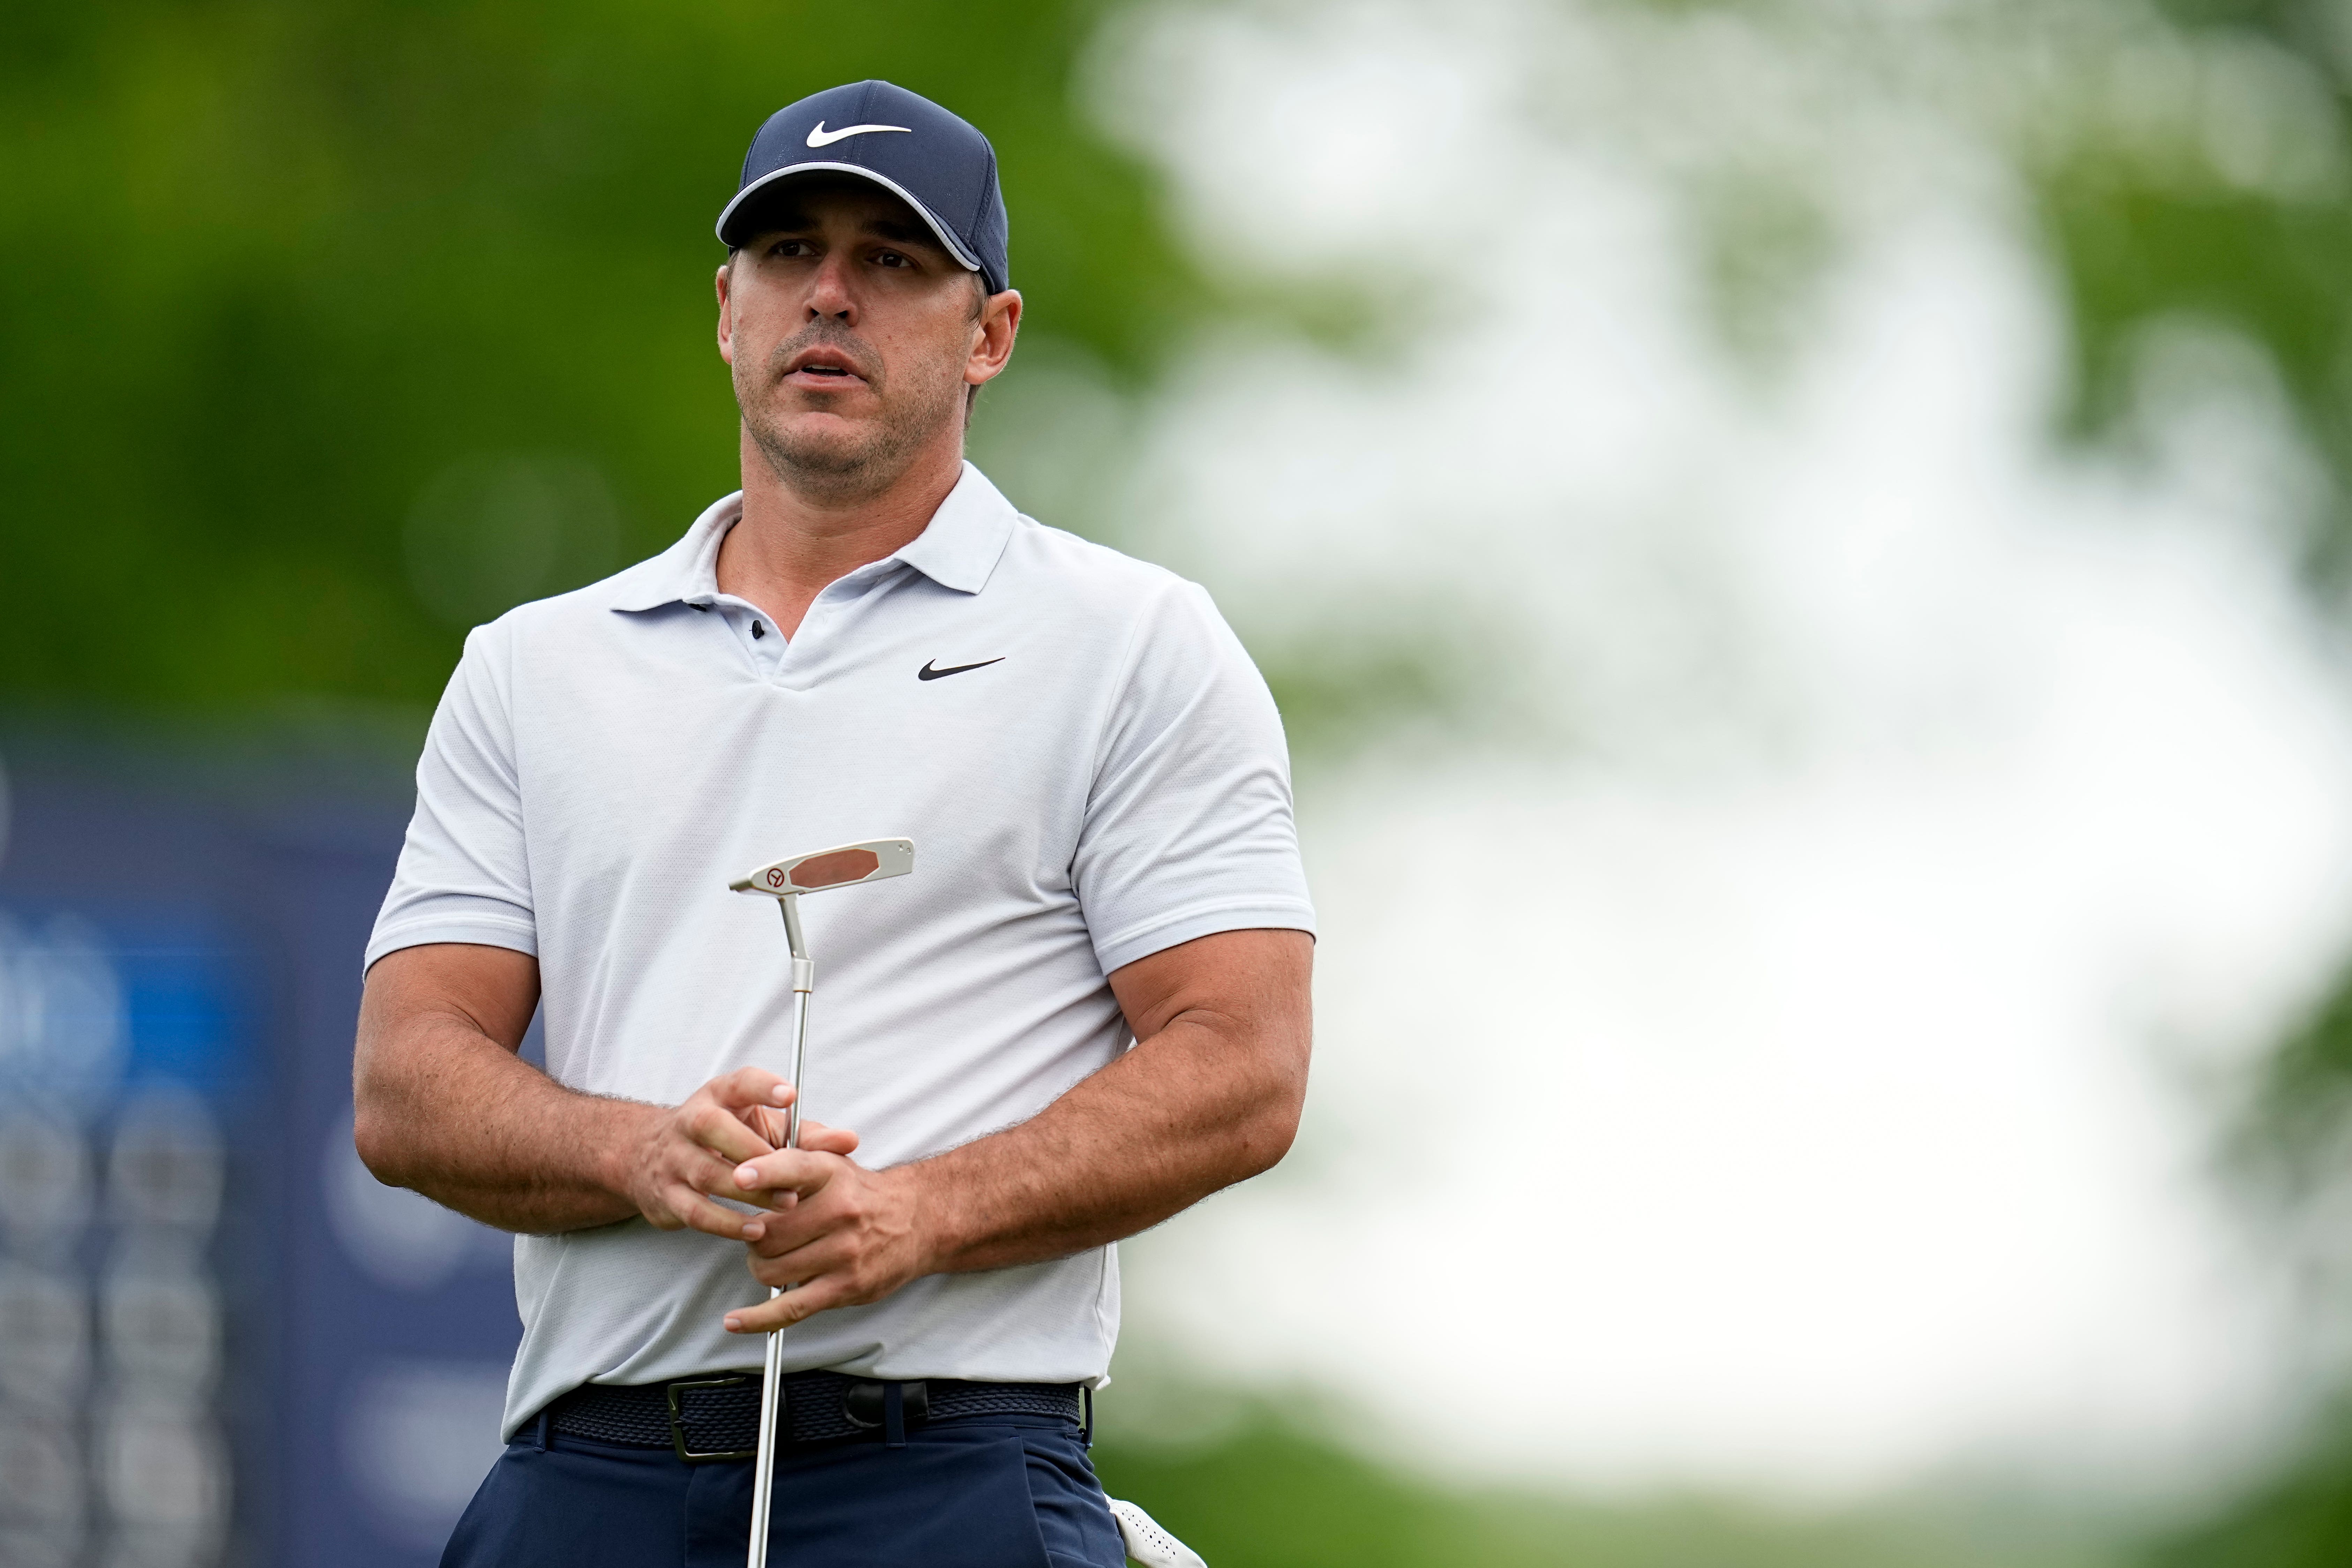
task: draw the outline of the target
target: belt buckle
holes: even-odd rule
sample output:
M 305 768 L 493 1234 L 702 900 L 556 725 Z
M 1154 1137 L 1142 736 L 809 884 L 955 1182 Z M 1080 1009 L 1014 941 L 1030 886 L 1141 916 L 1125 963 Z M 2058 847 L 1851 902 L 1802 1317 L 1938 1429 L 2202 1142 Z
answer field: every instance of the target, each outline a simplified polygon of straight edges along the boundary
M 718 1378 L 668 1383 L 666 1388 L 668 1422 L 674 1449 L 678 1459 L 689 1465 L 756 1458 L 757 1449 L 703 1451 L 692 1450 L 688 1445 L 685 1428 L 685 1414 L 681 1406 L 681 1395 L 689 1391 L 738 1387 L 752 1381 L 748 1373 Z M 780 1403 L 784 1394 L 781 1388 L 777 1391 Z

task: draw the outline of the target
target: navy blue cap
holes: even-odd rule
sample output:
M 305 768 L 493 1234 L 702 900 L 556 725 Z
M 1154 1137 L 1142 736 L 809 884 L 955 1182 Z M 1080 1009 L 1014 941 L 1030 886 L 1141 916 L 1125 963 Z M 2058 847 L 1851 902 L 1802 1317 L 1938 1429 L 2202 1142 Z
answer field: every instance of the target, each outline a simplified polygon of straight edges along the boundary
M 739 191 L 718 218 L 717 237 L 732 248 L 755 235 L 759 195 L 797 174 L 827 172 L 864 177 L 889 190 L 918 211 L 961 265 L 982 274 L 992 294 L 1009 287 L 1007 220 L 992 147 L 982 133 L 955 114 L 910 91 L 876 79 L 816 92 L 776 112 L 761 126 L 745 157 Z

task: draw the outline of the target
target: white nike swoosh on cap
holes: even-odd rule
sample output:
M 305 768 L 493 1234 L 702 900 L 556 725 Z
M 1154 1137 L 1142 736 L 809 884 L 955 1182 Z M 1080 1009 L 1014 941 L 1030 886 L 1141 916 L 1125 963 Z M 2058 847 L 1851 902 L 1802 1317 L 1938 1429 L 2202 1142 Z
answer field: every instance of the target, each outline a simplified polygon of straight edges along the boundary
M 867 132 L 911 132 L 911 128 L 876 124 L 860 124 L 827 132 L 824 121 L 820 121 L 818 124 L 807 136 L 806 145 L 812 148 L 820 148 L 846 138 Z

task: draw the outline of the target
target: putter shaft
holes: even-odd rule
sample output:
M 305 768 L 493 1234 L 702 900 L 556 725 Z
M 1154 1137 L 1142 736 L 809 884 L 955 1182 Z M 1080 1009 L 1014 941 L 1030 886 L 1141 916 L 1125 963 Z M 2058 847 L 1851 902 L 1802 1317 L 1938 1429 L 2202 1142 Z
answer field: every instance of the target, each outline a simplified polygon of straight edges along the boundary
M 781 1394 L 782 1332 L 771 1330 L 765 1346 L 747 1568 L 766 1568 L 769 1529 L 772 1502 L 772 1477 Z M 813 997 L 814 965 L 807 957 L 798 916 L 796 895 L 779 898 L 792 957 L 794 1016 L 790 1074 L 795 1095 L 787 1110 L 786 1149 L 798 1149 L 809 1011 Z M 771 1300 L 782 1292 L 772 1287 Z
M 780 906 L 790 951 L 794 1014 L 791 1072 L 793 1098 L 787 1110 L 784 1148 L 799 1149 L 809 1010 L 814 986 L 814 966 L 806 949 L 798 910 L 799 895 L 903 876 L 913 869 L 913 842 L 904 837 L 868 840 L 789 857 L 762 865 L 728 884 L 734 891 L 774 898 Z M 781 1333 L 771 1330 L 765 1350 L 748 1558 L 749 1568 L 765 1568 L 772 1499 L 773 1471 L 781 1402 Z M 772 1288 L 771 1301 L 782 1292 Z

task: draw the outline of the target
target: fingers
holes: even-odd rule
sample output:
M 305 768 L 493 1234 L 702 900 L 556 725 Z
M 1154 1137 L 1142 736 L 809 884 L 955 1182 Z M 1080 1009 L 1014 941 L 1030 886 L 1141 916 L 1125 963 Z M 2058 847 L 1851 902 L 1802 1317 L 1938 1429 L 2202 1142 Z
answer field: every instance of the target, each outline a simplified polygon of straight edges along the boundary
M 850 1289 L 845 1281 L 831 1275 L 818 1278 L 761 1303 L 730 1311 L 723 1321 L 729 1332 L 747 1334 L 768 1332 L 793 1325 L 818 1312 L 837 1306 L 850 1304 Z
M 832 1127 L 804 1117 L 800 1126 L 800 1147 L 805 1151 L 846 1156 L 855 1152 L 861 1141 L 858 1135 L 850 1130 Z
M 856 1132 L 833 1127 L 804 1116 L 798 1128 L 798 1147 L 811 1152 L 845 1154 L 853 1153 L 861 1142 Z M 784 1150 L 793 1129 L 784 1110 L 757 1107 L 746 1113 L 748 1123 L 775 1150 Z M 788 1086 L 783 1092 L 788 1096 L 793 1092 Z
M 744 1227 L 741 1238 L 754 1256 L 752 1266 L 756 1273 L 767 1260 L 777 1259 L 815 1243 L 839 1225 L 841 1216 L 820 1208 L 805 1207 L 793 1194 L 786 1194 L 772 1205 L 770 1212 L 756 1218 Z M 789 1281 L 781 1275 L 766 1282 L 781 1285 Z
M 868 1173 L 843 1157 L 792 1152 L 755 1163 L 755 1179 L 795 1174 L 795 1163 L 816 1179 L 803 1193 L 820 1194 L 785 1212 L 762 1215 L 747 1227 L 749 1268 L 756 1279 L 786 1293 L 769 1302 L 735 1310 L 725 1321 L 730 1331 L 750 1333 L 772 1331 L 831 1308 L 878 1300 L 929 1269 L 915 1197 L 907 1184 L 887 1173 Z
M 699 1094 L 678 1109 L 679 1123 L 688 1139 L 730 1163 L 740 1163 L 772 1152 L 773 1145 L 755 1132 L 743 1115 L 758 1108 L 747 1106 L 736 1110 Z
M 747 1168 L 716 1156 L 706 1150 L 695 1148 L 688 1157 L 689 1166 L 684 1176 L 686 1184 L 700 1194 L 763 1209 L 793 1205 L 799 1199 L 796 1192 L 772 1193 L 742 1184 L 736 1178 L 737 1171 Z M 751 1218 L 738 1214 L 739 1221 Z
M 677 1147 L 661 1192 L 671 1221 L 655 1220 L 666 1229 L 682 1226 L 730 1240 L 751 1242 L 763 1234 L 757 1217 L 713 1200 L 725 1199 L 765 1208 L 797 1205 L 798 1194 L 790 1191 L 780 1195 L 741 1186 L 734 1177 L 740 1166 L 695 1143 Z
M 766 1237 L 747 1243 L 747 1267 L 755 1279 L 772 1288 L 788 1289 L 828 1274 L 856 1270 L 860 1258 L 856 1238 L 831 1227 L 818 1217 L 790 1224 L 772 1224 Z
M 862 1140 L 850 1130 L 835 1128 L 806 1117 L 800 1122 L 798 1148 L 808 1152 L 847 1155 L 854 1152 Z M 758 1106 L 746 1113 L 749 1123 L 774 1150 L 784 1151 L 791 1128 L 784 1111 Z
M 782 1149 L 795 1089 L 777 1074 L 749 1067 L 713 1079 L 668 1117 L 645 1148 L 642 1164 L 631 1185 L 646 1220 L 665 1230 L 689 1228 L 728 1239 L 756 1243 L 770 1237 L 766 1221 L 777 1211 L 793 1209 L 831 1182 L 835 1165 L 859 1147 L 857 1134 L 812 1121 L 802 1122 L 799 1151 Z M 749 1215 L 713 1199 L 725 1199 L 772 1211 L 770 1215 Z
M 762 1207 L 791 1206 L 798 1203 L 798 1191 L 786 1182 L 780 1195 L 741 1184 L 734 1173 L 748 1162 L 776 1154 L 784 1136 L 783 1110 L 793 1103 L 794 1089 L 777 1075 L 761 1068 L 745 1068 L 713 1079 L 652 1128 L 629 1185 L 640 1212 L 648 1222 L 664 1230 L 689 1228 L 733 1240 L 750 1240 L 760 1234 L 749 1216 L 711 1199 L 722 1198 Z M 817 1139 L 827 1152 L 841 1146 L 841 1135 L 820 1128 Z
M 746 1067 L 710 1080 L 699 1093 L 730 1110 L 740 1111 L 758 1107 L 782 1107 L 789 1104 L 793 1097 L 792 1086 L 778 1075 L 762 1068 Z
M 713 1079 L 678 1109 L 690 1137 L 725 1158 L 739 1161 L 781 1145 L 784 1121 L 778 1113 L 792 1103 L 795 1093 L 792 1084 L 764 1068 L 746 1068 Z
M 749 1216 L 711 1200 L 688 1183 L 676 1182 L 662 1192 L 668 1222 L 648 1215 L 660 1229 L 689 1228 L 730 1240 L 751 1241 L 748 1228 L 754 1223 Z
M 742 1232 L 742 1238 L 772 1253 L 782 1247 L 779 1226 L 787 1215 L 806 1215 L 803 1205 L 831 1186 L 844 1163 L 836 1157 L 786 1151 L 732 1170 L 730 1180 L 753 1194 L 750 1199 L 770 1212 L 754 1219 Z

